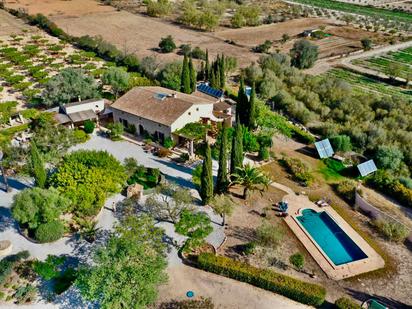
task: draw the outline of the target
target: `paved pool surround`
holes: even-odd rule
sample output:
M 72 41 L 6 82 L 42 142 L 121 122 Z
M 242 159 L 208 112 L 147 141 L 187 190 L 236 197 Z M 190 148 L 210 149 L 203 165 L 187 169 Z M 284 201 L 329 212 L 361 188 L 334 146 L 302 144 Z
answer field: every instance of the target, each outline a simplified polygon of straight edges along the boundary
M 334 280 L 340 280 L 385 267 L 385 263 L 381 256 L 330 206 L 321 208 L 309 200 L 307 196 L 295 194 L 291 189 L 283 185 L 276 183 L 272 183 L 273 186 L 286 192 L 288 194 L 283 198 L 288 201 L 289 207 L 288 211 L 289 216 L 284 218 L 285 222 L 301 242 L 328 277 Z M 307 212 L 310 210 L 319 215 L 322 212 L 326 212 L 322 216 L 327 215 L 337 227 L 345 234 L 339 239 L 330 238 L 320 245 L 320 241 L 318 235 L 310 235 L 317 232 L 313 230 L 309 232 L 299 220 L 305 211 Z M 330 242 L 338 241 L 335 245 L 338 252 L 334 252 L 334 244 Z M 345 254 L 341 251 L 345 249 Z M 331 222 L 325 221 L 331 224 Z

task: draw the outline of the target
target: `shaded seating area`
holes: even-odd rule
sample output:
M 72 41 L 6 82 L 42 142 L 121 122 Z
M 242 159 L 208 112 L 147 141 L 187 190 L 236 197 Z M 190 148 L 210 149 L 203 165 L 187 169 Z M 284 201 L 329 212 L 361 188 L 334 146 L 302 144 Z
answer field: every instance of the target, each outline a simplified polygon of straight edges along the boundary
M 285 217 L 288 216 L 288 207 L 289 209 L 288 202 L 286 201 L 281 201 L 279 202 L 274 204 L 274 210 L 278 212 L 277 215 L 281 217 Z

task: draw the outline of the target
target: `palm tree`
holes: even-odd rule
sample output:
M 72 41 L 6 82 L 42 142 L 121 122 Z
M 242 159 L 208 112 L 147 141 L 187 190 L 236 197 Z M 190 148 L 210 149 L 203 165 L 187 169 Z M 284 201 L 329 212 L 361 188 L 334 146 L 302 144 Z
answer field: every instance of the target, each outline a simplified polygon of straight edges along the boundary
M 85 220 L 85 221 L 81 223 L 83 224 L 80 230 L 80 234 L 81 238 L 85 239 L 87 242 L 91 243 L 95 241 L 96 239 L 97 234 L 100 229 L 101 228 L 97 228 L 97 222 L 95 221 L 89 221 Z
M 232 179 L 231 185 L 238 184 L 244 186 L 243 199 L 247 199 L 250 191 L 260 190 L 261 191 L 266 190 L 271 181 L 268 176 L 267 176 L 258 169 L 254 167 L 249 164 L 244 165 L 246 166 L 241 167 L 237 167 L 235 173 L 231 174 L 233 181 Z

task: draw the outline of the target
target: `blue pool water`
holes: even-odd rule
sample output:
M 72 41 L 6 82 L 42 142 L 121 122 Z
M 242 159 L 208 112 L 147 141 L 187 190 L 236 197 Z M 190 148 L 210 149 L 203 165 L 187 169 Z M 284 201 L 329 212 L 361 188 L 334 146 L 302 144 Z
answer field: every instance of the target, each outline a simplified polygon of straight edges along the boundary
M 309 209 L 305 209 L 297 219 L 316 242 L 323 251 L 335 265 L 340 265 L 366 258 L 367 256 L 355 243 L 338 225 L 325 211 L 319 212 Z

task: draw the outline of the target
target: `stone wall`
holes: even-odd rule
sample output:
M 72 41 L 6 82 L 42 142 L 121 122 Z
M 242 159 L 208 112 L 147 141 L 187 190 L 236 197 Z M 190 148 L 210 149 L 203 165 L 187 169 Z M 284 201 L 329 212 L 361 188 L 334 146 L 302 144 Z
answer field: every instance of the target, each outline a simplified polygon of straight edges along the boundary
M 387 214 L 378 209 L 372 205 L 363 198 L 362 198 L 360 194 L 356 192 L 355 195 L 355 206 L 359 209 L 369 217 L 373 219 L 376 219 L 381 218 L 385 220 L 395 221 L 401 224 L 403 224 L 388 214 Z M 408 241 L 412 243 L 412 231 L 410 231 L 410 233 L 408 237 L 407 236 Z

